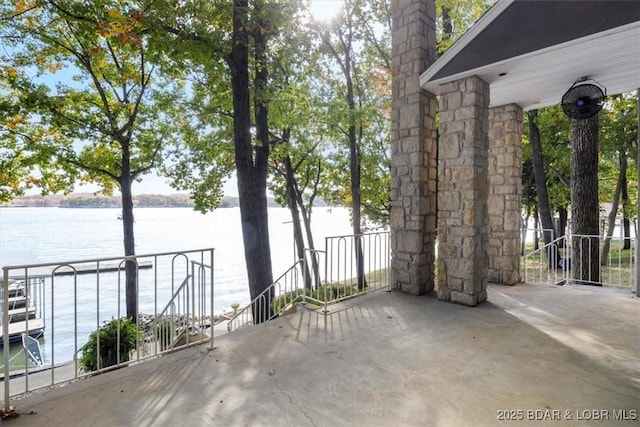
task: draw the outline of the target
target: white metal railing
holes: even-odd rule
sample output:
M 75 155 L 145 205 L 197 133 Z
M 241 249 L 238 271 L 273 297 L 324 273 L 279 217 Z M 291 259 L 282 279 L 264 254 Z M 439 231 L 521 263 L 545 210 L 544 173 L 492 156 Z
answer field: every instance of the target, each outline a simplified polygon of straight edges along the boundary
M 236 329 L 264 322 L 272 319 L 278 316 L 302 296 L 304 299 L 304 281 L 302 280 L 301 268 L 303 265 L 304 260 L 299 260 L 262 292 L 247 306 L 235 312 L 227 324 L 227 329 L 230 332 Z M 278 301 L 278 305 L 274 308 L 273 301 Z
M 355 235 L 332 236 L 325 239 L 325 280 L 324 295 L 325 312 L 329 311 L 326 306 L 336 302 L 376 290 L 390 290 L 389 276 L 390 272 L 390 231 L 382 231 Z
M 3 377 L 5 410 L 9 410 L 9 401 L 11 397 L 158 356 L 179 346 L 200 343 L 208 340 L 213 347 L 214 291 L 214 248 L 187 251 L 24 265 L 3 267 L 2 285 Z M 138 315 L 130 321 L 134 326 L 135 341 L 131 350 L 126 354 L 117 353 L 114 361 L 105 364 L 107 332 L 93 335 L 96 341 L 94 369 L 83 368 L 83 347 L 93 333 L 112 323 L 118 349 L 126 324 L 126 276 L 124 267 L 126 263 L 135 263 Z M 42 366 L 35 366 L 26 355 L 26 349 L 19 343 L 12 343 L 12 333 L 21 335 L 10 318 L 10 286 L 24 286 L 25 305 L 35 307 L 35 313 L 24 321 L 20 328 L 38 339 L 42 353 Z M 163 322 L 168 322 L 174 335 L 169 346 L 163 340 Z M 42 324 L 40 332 L 33 330 Z
M 574 283 L 599 285 L 624 288 L 633 288 L 635 284 L 635 270 L 637 261 L 635 257 L 635 247 L 638 239 L 613 236 L 609 238 L 603 235 L 579 235 L 573 234 L 559 238 L 537 250 L 527 253 L 523 258 L 524 281 L 528 283 L 557 284 Z M 609 250 L 605 260 L 602 253 L 605 240 L 609 240 Z M 630 249 L 624 249 L 625 241 Z
M 333 236 L 325 238 L 325 251 L 307 251 L 310 257 L 316 257 L 316 261 L 321 265 L 321 257 L 324 257 L 324 281 L 316 277 L 311 266 L 305 269 L 305 260 L 299 260 L 248 305 L 234 314 L 227 324 L 229 332 L 239 328 L 270 320 L 290 310 L 294 310 L 297 303 L 311 303 L 323 308 L 322 313 L 326 315 L 329 311 L 329 305 L 373 291 L 382 289 L 386 290 L 390 289 L 389 277 L 390 253 L 389 231 L 384 231 L 354 235 Z M 312 280 L 306 280 L 306 274 L 312 274 Z M 304 284 L 311 284 L 311 288 L 307 288 Z

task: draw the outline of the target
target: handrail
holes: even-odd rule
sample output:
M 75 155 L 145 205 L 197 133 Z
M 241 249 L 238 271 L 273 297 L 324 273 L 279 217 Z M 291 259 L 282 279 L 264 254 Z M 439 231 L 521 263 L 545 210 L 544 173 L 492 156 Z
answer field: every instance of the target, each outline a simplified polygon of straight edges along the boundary
M 283 304 L 280 310 L 268 310 L 268 313 L 256 313 L 257 317 L 263 314 L 269 314 L 264 318 L 260 319 L 262 322 L 270 320 L 280 315 L 287 307 L 291 303 L 298 298 L 297 292 L 300 288 L 298 280 L 298 267 L 302 266 L 305 260 L 299 259 L 281 275 L 270 285 L 258 295 L 245 307 L 235 312 L 228 322 L 227 327 L 228 332 L 244 326 L 252 325 L 254 316 L 252 307 L 260 306 L 264 306 L 276 297 L 286 292 L 295 291 L 295 296 L 287 304 Z M 293 286 L 289 287 L 289 275 L 293 275 Z
M 159 314 L 158 316 L 160 317 L 166 314 L 166 312 L 171 306 L 177 298 L 182 290 L 186 286 L 188 285 L 189 280 L 191 277 L 191 275 L 187 275 L 174 293 L 173 295 L 165 307 Z
M 180 319 L 176 319 L 176 302 L 181 295 L 182 291 L 186 289 L 187 297 L 188 302 L 188 286 L 191 275 L 187 275 L 164 308 L 155 318 L 151 324 L 151 332 L 155 342 L 159 342 L 160 344 L 161 350 L 173 348 L 176 335 L 178 335 L 184 330 L 184 325 L 179 325 Z M 168 322 L 169 329 L 168 331 L 159 325 L 165 325 L 165 322 Z M 170 309 L 171 314 L 167 315 Z
M 557 238 L 537 249 L 524 255 L 523 257 L 524 281 L 528 283 L 532 280 L 529 276 L 529 270 L 527 267 L 527 263 L 531 260 L 536 258 L 540 260 L 547 256 L 547 265 L 557 266 L 559 261 L 559 255 L 556 251 L 552 255 L 554 258 L 550 264 L 548 259 L 550 247 L 562 247 L 565 252 L 567 246 L 566 242 L 568 237 L 564 235 Z M 556 268 L 552 269 L 546 268 L 546 279 L 543 281 L 547 283 L 551 282 L 551 276 L 557 277 Z M 567 272 L 564 268 L 562 271 L 562 281 L 566 281 L 567 276 Z M 542 281 L 542 270 L 540 278 Z
M 305 277 L 304 259 L 297 260 L 291 267 L 255 298 L 245 307 L 235 312 L 228 321 L 226 329 L 230 332 L 240 327 L 253 325 L 255 318 L 260 322 L 268 321 L 280 315 L 297 302 L 312 302 L 324 308 L 322 314 L 327 314 L 329 305 L 360 295 L 377 290 L 389 290 L 390 247 L 388 230 L 354 235 L 331 236 L 325 237 L 325 250 L 315 250 L 305 249 L 315 256 L 321 254 L 325 257 L 324 274 L 324 282 L 317 278 L 315 288 L 309 291 L 305 287 L 306 280 L 300 281 L 298 266 Z M 361 262 L 368 278 L 367 286 L 362 289 L 357 289 L 350 284 L 357 271 L 353 266 L 357 259 L 353 245 L 360 245 L 362 258 Z M 270 303 L 277 297 L 277 304 Z M 253 310 L 261 311 L 253 314 Z

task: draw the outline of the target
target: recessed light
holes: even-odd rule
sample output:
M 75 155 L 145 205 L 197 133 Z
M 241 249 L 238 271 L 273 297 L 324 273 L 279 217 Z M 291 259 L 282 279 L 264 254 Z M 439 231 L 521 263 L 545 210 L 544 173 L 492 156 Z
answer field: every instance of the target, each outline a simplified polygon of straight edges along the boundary
M 508 73 L 505 72 L 501 72 L 503 73 L 499 73 L 499 76 L 504 76 Z

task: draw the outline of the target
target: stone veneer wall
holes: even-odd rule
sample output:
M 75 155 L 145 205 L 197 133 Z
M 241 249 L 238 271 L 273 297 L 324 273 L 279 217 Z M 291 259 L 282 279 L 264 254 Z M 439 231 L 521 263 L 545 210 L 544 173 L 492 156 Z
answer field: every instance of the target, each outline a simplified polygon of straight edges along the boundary
M 522 108 L 515 104 L 489 108 L 489 159 L 488 163 L 490 190 L 488 198 L 489 230 L 489 281 L 509 285 L 517 284 L 520 280 L 521 222 L 522 166 L 522 123 L 523 115 Z
M 487 200 L 489 192 L 488 165 L 488 121 L 489 85 L 475 76 L 441 85 L 440 108 L 440 141 L 438 175 L 439 179 L 438 206 L 438 237 L 439 241 L 438 264 L 438 299 L 474 306 L 487 299 L 488 237 Z
M 435 5 L 433 1 L 415 0 L 393 0 L 392 54 L 393 58 L 392 104 L 391 219 L 391 287 L 417 296 L 433 289 L 434 277 L 436 222 L 436 202 L 437 154 L 435 116 L 437 107 L 435 97 L 421 89 L 418 76 L 436 60 L 435 41 Z

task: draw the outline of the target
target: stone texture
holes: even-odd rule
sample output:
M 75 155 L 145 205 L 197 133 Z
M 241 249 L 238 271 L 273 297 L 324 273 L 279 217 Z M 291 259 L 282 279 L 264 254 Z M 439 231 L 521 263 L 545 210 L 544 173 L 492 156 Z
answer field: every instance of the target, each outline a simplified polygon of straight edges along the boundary
M 489 236 L 499 236 L 499 239 L 491 239 L 489 243 L 489 278 L 492 282 L 512 285 L 520 281 L 520 260 L 521 206 L 522 142 L 522 123 L 523 113 L 521 108 L 514 104 L 489 108 L 489 148 L 488 152 L 489 194 L 488 198 L 489 210 Z
M 391 222 L 391 250 L 392 264 L 391 287 L 417 296 L 434 288 L 434 265 L 435 261 L 437 164 L 435 117 L 437 107 L 435 96 L 422 90 L 419 83 L 419 75 L 436 60 L 435 41 L 435 15 L 434 2 L 419 0 L 392 0 L 392 48 L 393 64 L 392 101 Z
M 486 288 L 488 276 L 488 215 L 487 200 L 490 190 L 488 168 L 488 120 L 489 85 L 477 77 L 474 76 L 442 85 L 440 100 L 440 154 L 438 168 L 439 183 L 438 204 L 439 251 L 438 258 L 439 273 L 437 294 L 439 299 L 472 306 L 486 300 Z

